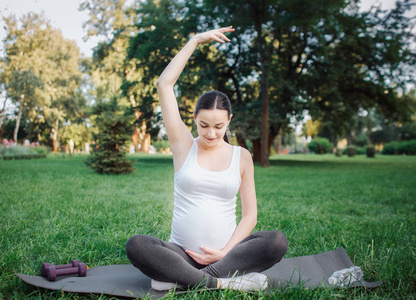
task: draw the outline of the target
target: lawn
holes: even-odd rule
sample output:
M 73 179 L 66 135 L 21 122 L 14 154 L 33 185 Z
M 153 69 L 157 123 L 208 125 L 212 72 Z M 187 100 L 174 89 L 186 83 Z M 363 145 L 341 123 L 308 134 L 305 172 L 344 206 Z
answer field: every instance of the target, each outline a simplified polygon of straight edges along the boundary
M 362 267 L 365 281 L 386 280 L 381 287 L 371 290 L 362 289 L 336 290 L 327 289 L 309 290 L 294 288 L 279 291 L 270 296 L 226 291 L 207 292 L 187 295 L 188 299 L 198 297 L 208 299 L 214 298 L 253 299 L 267 298 L 282 299 L 414 299 L 416 294 L 416 156 L 378 156 L 374 159 L 358 156 L 352 158 L 329 155 L 291 155 L 271 157 L 271 167 L 266 169 L 256 166 L 255 172 L 259 212 L 256 230 L 283 230 L 289 239 L 289 249 L 286 257 L 316 254 L 343 246 L 354 263 Z M 14 273 L 39 275 L 42 263 L 64 264 L 76 259 L 87 263 L 89 267 L 129 263 L 124 250 L 125 244 L 129 237 L 137 233 L 148 234 L 167 239 L 170 232 L 170 220 L 172 212 L 173 170 L 171 157 L 162 155 L 131 155 L 136 171 L 130 175 L 99 175 L 87 168 L 83 162 L 84 156 L 50 155 L 45 159 L 0 161 L 0 234 L 0 299 L 111 299 L 106 296 L 63 293 L 34 288 L 20 281 Z M 172 295 L 167 298 L 176 299 L 180 296 Z

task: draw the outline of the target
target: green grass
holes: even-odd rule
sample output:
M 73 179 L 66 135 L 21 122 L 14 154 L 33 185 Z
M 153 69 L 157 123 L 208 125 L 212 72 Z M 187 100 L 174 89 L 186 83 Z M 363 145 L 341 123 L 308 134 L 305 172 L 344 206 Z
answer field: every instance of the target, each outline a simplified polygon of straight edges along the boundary
M 416 294 L 416 156 L 378 156 L 374 159 L 358 156 L 352 158 L 329 155 L 291 155 L 272 157 L 272 167 L 265 169 L 256 166 L 255 172 L 259 212 L 257 230 L 283 230 L 289 239 L 289 249 L 286 257 L 316 254 L 343 246 L 354 263 L 362 267 L 366 281 L 386 280 L 381 287 L 371 290 L 362 289 L 338 290 L 325 289 L 309 290 L 296 288 L 277 291 L 272 295 L 239 293 L 234 291 L 195 292 L 185 295 L 168 295 L 168 299 L 186 298 L 229 299 L 414 299 Z M 84 156 L 51 155 L 46 159 L 0 161 L 0 299 L 112 299 L 106 296 L 63 293 L 34 288 L 20 281 L 14 273 L 39 275 L 42 263 L 64 264 L 76 258 L 92 267 L 104 265 L 129 263 L 123 249 L 129 237 L 137 233 L 150 234 L 166 240 L 169 235 L 172 210 L 173 170 L 171 157 L 160 155 L 131 155 L 136 170 L 133 174 L 113 176 L 95 174 L 83 164 Z

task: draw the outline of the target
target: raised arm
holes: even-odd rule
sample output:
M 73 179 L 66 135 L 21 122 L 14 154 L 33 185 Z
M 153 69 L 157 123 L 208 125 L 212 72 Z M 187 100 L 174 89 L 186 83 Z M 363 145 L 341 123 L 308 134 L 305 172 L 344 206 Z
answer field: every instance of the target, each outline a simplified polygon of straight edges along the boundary
M 176 98 L 174 92 L 174 86 L 190 57 L 198 45 L 214 41 L 222 43 L 230 41 L 223 33 L 235 31 L 231 26 L 202 33 L 195 35 L 174 58 L 165 69 L 157 81 L 157 87 L 164 123 L 174 156 L 175 160 L 175 153 L 179 154 L 186 150 L 192 142 L 192 135 L 181 119 Z

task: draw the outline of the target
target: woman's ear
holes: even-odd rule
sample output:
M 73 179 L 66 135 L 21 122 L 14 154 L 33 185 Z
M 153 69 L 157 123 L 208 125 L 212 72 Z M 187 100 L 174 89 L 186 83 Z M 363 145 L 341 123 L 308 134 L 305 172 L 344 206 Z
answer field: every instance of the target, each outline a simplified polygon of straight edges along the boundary
M 197 118 L 195 114 L 193 114 L 194 118 L 195 125 L 196 123 L 197 125 L 197 121 L 196 118 Z
M 228 124 L 229 124 L 233 116 L 233 115 L 232 113 L 229 117 Z

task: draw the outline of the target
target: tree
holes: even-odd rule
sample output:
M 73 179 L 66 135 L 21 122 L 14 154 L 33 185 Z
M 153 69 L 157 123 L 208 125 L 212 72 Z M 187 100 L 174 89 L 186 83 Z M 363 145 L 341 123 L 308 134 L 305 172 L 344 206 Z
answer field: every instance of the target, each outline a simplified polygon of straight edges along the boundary
M 119 103 L 116 95 L 114 95 L 113 99 L 107 102 L 102 102 L 96 105 L 94 113 L 98 117 L 95 121 L 99 130 L 98 134 L 94 134 L 94 140 L 97 141 L 97 145 L 92 149 L 91 154 L 85 161 L 86 164 L 100 174 L 120 174 L 131 173 L 133 170 L 131 161 L 127 160 L 125 155 L 126 149 L 126 142 L 128 138 L 127 132 L 130 125 L 130 119 L 124 112 L 120 112 Z
M 125 107 L 125 109 L 133 109 L 135 118 L 134 127 L 132 135 L 132 139 L 135 149 L 147 152 L 150 144 L 150 135 L 147 128 L 152 128 L 150 122 L 149 113 L 144 111 L 140 104 L 142 99 L 141 95 L 134 95 L 125 90 L 132 84 L 128 82 L 131 76 L 129 69 L 132 64 L 126 57 L 128 52 L 130 38 L 137 29 L 133 26 L 133 19 L 137 16 L 133 6 L 126 5 L 125 1 L 102 1 L 90 0 L 81 3 L 80 9 L 89 11 L 90 20 L 83 25 L 88 29 L 88 37 L 94 35 L 104 36 L 105 40 L 100 43 L 94 51 L 93 60 L 90 69 L 92 75 L 92 79 L 95 85 L 102 93 L 106 91 L 112 93 L 116 90 L 124 90 L 123 97 L 128 99 L 130 103 L 129 107 Z M 101 95 L 108 98 L 108 96 Z
M 143 1 L 136 11 L 137 16 L 134 25 L 137 33 L 130 38 L 128 53 L 126 60 L 126 72 L 122 88 L 124 93 L 131 101 L 136 114 L 136 128 L 140 128 L 150 136 L 156 137 L 159 131 L 156 124 L 160 123 L 161 115 L 156 109 L 158 100 L 155 82 L 168 63 L 187 41 L 191 33 L 195 32 L 197 24 L 195 18 L 194 11 L 195 7 L 191 1 L 185 2 L 163 0 L 158 2 L 152 1 Z M 177 91 L 177 97 L 184 122 L 191 128 L 193 123 L 191 116 L 193 109 L 193 105 L 204 87 L 203 76 L 194 71 L 198 67 L 196 61 L 199 57 L 197 53 L 190 62 L 181 77 Z
M 155 107 L 157 100 L 154 83 L 159 74 L 194 32 L 232 24 L 237 29 L 231 36 L 232 42 L 225 45 L 206 45 L 195 52 L 178 82 L 176 89 L 179 107 L 185 121 L 190 120 L 193 105 L 198 95 L 205 89 L 217 89 L 226 92 L 233 102 L 234 117 L 231 127 L 242 147 L 249 140 L 253 146 L 253 159 L 268 167 L 269 149 L 275 137 L 285 131 L 293 120 L 301 120 L 307 111 L 313 118 L 331 126 L 339 132 L 344 132 L 353 120 L 350 116 L 355 115 L 362 109 L 381 108 L 386 114 L 390 110 L 396 117 L 404 113 L 409 103 L 399 97 L 394 84 L 398 84 L 397 77 L 403 82 L 412 78 L 412 71 L 405 72 L 413 61 L 413 56 L 403 38 L 408 37 L 412 22 L 403 18 L 404 11 L 409 8 L 407 0 L 399 1 L 398 7 L 385 18 L 381 14 L 359 13 L 354 4 L 344 0 L 330 1 L 316 1 L 306 0 L 294 1 L 270 0 L 220 1 L 216 0 L 158 1 L 147 0 L 140 3 L 133 18 L 134 30 L 127 30 L 131 34 L 125 64 L 125 75 L 122 87 L 125 96 L 135 101 L 140 117 L 146 124 L 147 131 L 151 132 L 159 120 Z
M 67 121 L 76 116 L 84 104 L 83 99 L 78 92 L 80 87 L 81 73 L 78 68 L 79 51 L 74 41 L 64 39 L 60 31 L 53 29 L 47 21 L 40 15 L 30 13 L 22 18 L 20 23 L 12 16 L 3 18 L 6 24 L 6 36 L 4 40 L 5 50 L 5 56 L 2 60 L 2 74 L 1 79 L 5 86 L 7 95 L 16 105 L 18 109 L 18 117 L 15 130 L 15 138 L 19 128 L 22 115 L 29 120 L 29 124 L 48 123 L 48 129 L 52 134 L 52 142 L 54 150 L 56 151 L 57 134 L 60 122 Z
M 411 52 L 411 45 L 414 40 L 410 29 L 415 25 L 413 20 L 404 16 L 405 11 L 410 8 L 409 1 L 397 1 L 396 8 L 389 12 L 381 11 L 380 9 L 362 14 L 357 11 L 352 11 L 338 19 L 339 25 L 343 34 L 337 37 L 337 41 L 332 47 L 318 53 L 320 57 L 310 70 L 309 74 L 307 92 L 309 96 L 309 111 L 313 117 L 330 126 L 339 137 L 345 134 L 350 137 L 358 119 L 357 115 L 362 111 L 369 111 L 375 107 L 378 114 L 385 116 L 389 120 L 409 119 L 409 115 L 411 103 L 408 98 L 398 96 L 406 90 L 405 85 L 415 79 L 414 68 L 410 67 L 416 63 L 416 54 Z

